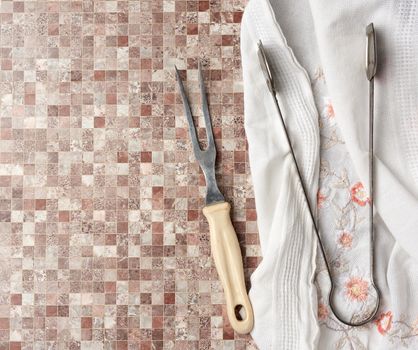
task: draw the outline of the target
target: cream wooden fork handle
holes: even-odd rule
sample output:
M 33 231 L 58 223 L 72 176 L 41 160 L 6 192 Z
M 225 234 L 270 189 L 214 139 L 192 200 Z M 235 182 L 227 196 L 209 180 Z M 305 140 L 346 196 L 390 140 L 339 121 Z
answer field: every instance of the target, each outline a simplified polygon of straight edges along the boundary
M 223 286 L 226 302 L 227 314 L 232 327 L 237 333 L 246 334 L 252 330 L 254 322 L 253 310 L 246 291 L 243 266 L 240 248 L 234 228 L 232 225 L 230 215 L 230 204 L 226 202 L 221 202 L 204 207 L 203 212 L 209 223 L 210 232 L 211 250 L 219 277 Z M 244 319 L 238 318 L 235 311 L 237 307 L 241 307 L 245 310 L 245 315 Z

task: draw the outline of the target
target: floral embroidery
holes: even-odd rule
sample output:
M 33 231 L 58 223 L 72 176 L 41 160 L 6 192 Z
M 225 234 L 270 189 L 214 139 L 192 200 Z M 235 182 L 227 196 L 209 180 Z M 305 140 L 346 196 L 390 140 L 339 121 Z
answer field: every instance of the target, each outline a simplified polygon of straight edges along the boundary
M 368 204 L 372 202 L 355 172 L 351 159 L 345 148 L 343 139 L 335 121 L 336 115 L 328 97 L 319 100 L 321 143 L 321 160 L 319 184 L 320 190 L 317 195 L 319 229 L 324 238 L 325 246 L 331 262 L 335 281 L 339 289 L 339 298 L 337 302 L 348 319 L 358 319 L 374 306 L 376 296 L 370 285 L 368 278 L 368 253 L 360 254 L 357 249 L 366 249 L 362 243 L 369 240 Z M 316 283 L 318 287 L 318 318 L 321 328 L 318 349 L 353 350 L 367 350 L 371 331 L 382 338 L 382 349 L 418 349 L 418 315 L 409 315 L 414 310 L 408 310 L 408 314 L 397 314 L 387 310 L 379 315 L 373 322 L 361 327 L 349 327 L 339 322 L 335 317 L 328 305 L 329 279 L 323 260 L 319 255 L 317 259 L 318 269 Z M 314 84 L 314 90 L 319 92 L 326 83 L 319 68 Z M 386 302 L 383 295 L 382 304 Z M 393 345 L 387 347 L 389 341 Z
M 392 326 L 392 322 L 393 316 L 391 311 L 387 311 L 389 312 L 383 313 L 374 321 L 380 334 L 384 335 L 390 330 Z
M 418 318 L 417 318 L 412 325 L 412 327 L 413 331 L 412 331 L 414 335 L 418 335 Z
M 413 333 L 416 335 L 418 335 L 418 318 L 417 318 L 412 325 Z
M 330 101 L 327 101 L 326 105 L 325 106 L 325 115 L 329 118 L 334 118 L 335 116 L 335 114 L 333 106 Z
M 340 246 L 344 248 L 350 248 L 352 247 L 353 237 L 350 233 L 346 232 L 342 232 L 339 236 L 337 241 Z
M 415 345 L 418 343 L 418 334 L 413 324 L 411 325 L 403 316 L 395 320 L 395 319 L 391 311 L 384 313 L 382 313 L 376 321 L 374 321 L 380 334 L 388 338 L 391 343 L 396 345 L 396 348 L 408 348 L 412 345 L 412 349 L 416 349 Z M 360 338 L 362 331 L 370 329 L 367 327 L 347 327 L 335 319 L 331 314 L 325 319 L 320 321 L 323 327 L 328 330 L 340 335 L 336 340 L 334 349 L 343 350 L 364 350 L 368 348 L 364 345 L 368 343 L 362 341 Z
M 329 313 L 327 306 L 323 303 L 319 303 L 318 308 L 318 319 L 321 321 L 325 320 L 328 317 Z
M 321 193 L 321 191 L 318 191 L 317 194 L 317 206 L 319 210 L 323 205 L 326 200 L 326 196 Z
M 355 301 L 359 301 L 363 302 L 367 300 L 368 294 L 368 287 L 369 283 L 365 280 L 361 278 L 357 277 L 352 277 L 346 282 L 345 286 L 346 290 L 346 295 L 350 300 Z
M 362 183 L 358 181 L 351 189 L 351 199 L 356 203 L 361 206 L 365 206 L 366 204 L 370 202 L 370 198 L 368 197 L 367 193 L 364 188 Z

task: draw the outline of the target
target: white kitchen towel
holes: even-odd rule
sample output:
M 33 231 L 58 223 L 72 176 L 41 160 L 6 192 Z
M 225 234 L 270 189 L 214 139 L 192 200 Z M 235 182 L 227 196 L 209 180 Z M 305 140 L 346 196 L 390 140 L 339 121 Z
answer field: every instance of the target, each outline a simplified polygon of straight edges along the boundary
M 416 0 L 399 1 L 395 0 L 345 1 L 312 0 L 310 2 L 318 46 L 328 86 L 337 118 L 355 167 L 364 184 L 368 184 L 368 86 L 365 82 L 365 28 L 368 23 L 374 22 L 377 35 L 378 59 L 378 69 L 375 81 L 375 91 L 376 107 L 375 111 L 376 159 L 376 199 L 375 204 L 380 215 L 401 246 L 413 257 L 418 260 L 418 100 L 418 9 Z
M 249 145 L 250 160 L 256 203 L 263 261 L 253 275 L 250 296 L 255 310 L 255 327 L 252 335 L 261 349 L 313 349 L 317 348 L 392 349 L 409 346 L 418 333 L 418 300 L 412 296 L 418 287 L 417 261 L 418 255 L 418 240 L 415 236 L 418 225 L 418 115 L 417 95 L 418 87 L 418 26 L 416 1 L 349 1 L 303 0 L 295 2 L 288 0 L 251 0 L 247 6 L 242 23 L 241 41 L 244 87 L 245 124 Z M 349 329 L 324 322 L 318 327 L 315 280 L 316 240 L 290 159 L 287 146 L 271 96 L 265 84 L 256 53 L 258 40 L 262 40 L 272 64 L 275 82 L 279 85 L 279 97 L 312 204 L 315 204 L 319 168 L 317 110 L 323 92 L 311 88 L 305 69 L 312 75 L 318 62 L 323 69 L 338 124 L 341 129 L 354 167 L 363 183 L 368 184 L 368 94 L 364 71 L 365 51 L 365 26 L 373 21 L 377 32 L 379 66 L 376 81 L 376 170 L 376 183 L 377 279 L 383 298 L 381 310 L 375 322 L 357 329 Z M 344 333 L 341 338 L 335 336 Z
M 311 202 L 314 208 L 318 184 L 319 144 L 318 118 L 307 74 L 296 61 L 273 17 L 263 15 L 270 12 L 270 5 L 267 0 L 247 5 L 242 25 L 241 41 L 244 88 L 245 112 L 245 125 L 249 146 L 249 152 L 258 218 L 258 222 L 263 260 L 253 275 L 250 296 L 254 308 L 256 325 L 252 334 L 260 349 L 311 349 L 318 331 L 316 321 L 316 292 L 313 282 L 315 270 L 316 244 L 312 223 L 307 212 L 307 207 L 275 105 L 273 97 L 269 92 L 258 61 L 257 50 L 257 41 L 261 39 L 269 57 L 274 79 L 279 84 L 282 111 L 293 137 L 295 144 L 295 151 Z

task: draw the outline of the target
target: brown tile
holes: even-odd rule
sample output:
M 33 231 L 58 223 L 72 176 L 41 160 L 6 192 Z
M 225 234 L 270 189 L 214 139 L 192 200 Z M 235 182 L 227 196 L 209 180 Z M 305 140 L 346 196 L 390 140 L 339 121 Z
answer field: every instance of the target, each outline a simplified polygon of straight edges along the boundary
M 92 321 L 92 317 L 82 317 L 81 320 L 81 328 L 86 328 L 91 329 L 93 324 Z
M 199 11 L 204 12 L 202 11 L 207 11 L 209 8 L 209 1 L 199 1 Z
M 46 208 L 46 199 L 36 199 L 35 202 L 35 210 L 45 210 Z
M 141 162 L 146 163 L 148 163 L 152 162 L 152 152 L 141 152 Z
M 118 160 L 117 158 L 118 163 L 128 163 L 128 152 L 118 152 Z
M 22 295 L 20 294 L 11 294 L 10 299 L 11 297 L 11 305 L 22 305 Z
M 0 318 L 0 329 L 9 329 L 10 325 L 10 322 L 8 318 Z
M 119 47 L 128 46 L 128 36 L 118 36 L 118 45 Z
M 13 342 L 10 342 L 9 346 L 9 350 L 20 350 L 22 349 L 21 344 L 21 342 L 11 341 Z
M 105 126 L 105 118 L 103 117 L 95 117 L 94 120 L 94 127 L 97 128 L 104 128 Z
M 69 222 L 70 218 L 70 214 L 69 211 L 59 211 L 58 215 L 60 223 L 61 222 Z
M 94 80 L 97 81 L 105 81 L 105 78 L 106 74 L 104 70 L 95 70 L 94 73 Z

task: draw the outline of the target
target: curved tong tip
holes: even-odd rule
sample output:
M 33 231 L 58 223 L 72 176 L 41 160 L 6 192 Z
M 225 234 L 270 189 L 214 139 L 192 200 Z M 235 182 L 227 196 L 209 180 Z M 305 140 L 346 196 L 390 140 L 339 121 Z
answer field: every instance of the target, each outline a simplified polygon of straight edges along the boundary
M 370 23 L 366 28 L 367 41 L 366 58 L 366 70 L 367 78 L 369 81 L 374 78 L 375 74 L 376 74 L 377 64 L 377 59 L 376 40 L 376 36 L 373 23 Z
M 257 55 L 258 53 L 259 62 L 265 78 L 269 90 L 272 94 L 275 90 L 274 81 L 273 79 L 271 70 L 264 47 L 260 39 L 257 44 L 258 46 L 258 50 Z

